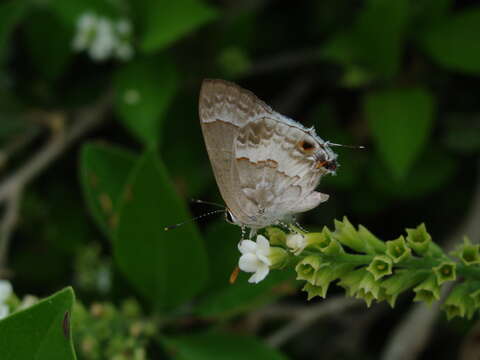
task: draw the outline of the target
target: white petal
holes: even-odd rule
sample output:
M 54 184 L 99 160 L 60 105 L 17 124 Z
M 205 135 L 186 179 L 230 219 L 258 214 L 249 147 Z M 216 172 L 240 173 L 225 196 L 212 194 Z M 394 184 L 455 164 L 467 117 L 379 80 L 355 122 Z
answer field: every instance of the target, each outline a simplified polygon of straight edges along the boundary
M 0 304 L 0 320 L 8 316 L 10 312 L 9 309 L 8 305 L 2 304 Z
M 268 275 L 269 271 L 269 267 L 267 265 L 263 265 L 258 268 L 258 269 L 248 280 L 249 283 L 257 283 L 263 280 Z
M 256 249 L 257 249 L 257 245 L 254 241 L 250 240 L 243 240 L 239 243 L 238 247 L 239 251 L 243 254 L 250 253 L 255 253 Z
M 12 293 L 13 293 L 13 289 L 11 284 L 9 281 L 5 280 L 0 280 L 0 303 L 4 302 L 7 298 L 9 298 Z
M 255 255 L 250 253 L 249 253 L 242 255 L 239 260 L 239 267 L 242 271 L 249 272 L 256 272 L 259 267 L 261 263 Z
M 270 259 L 266 256 L 262 254 L 259 252 L 258 251 L 256 255 L 258 259 L 258 260 L 264 264 L 265 264 L 270 267 L 271 263 Z
M 261 235 L 258 235 L 256 241 L 259 249 L 264 255 L 268 255 L 270 247 L 270 245 L 268 239 Z

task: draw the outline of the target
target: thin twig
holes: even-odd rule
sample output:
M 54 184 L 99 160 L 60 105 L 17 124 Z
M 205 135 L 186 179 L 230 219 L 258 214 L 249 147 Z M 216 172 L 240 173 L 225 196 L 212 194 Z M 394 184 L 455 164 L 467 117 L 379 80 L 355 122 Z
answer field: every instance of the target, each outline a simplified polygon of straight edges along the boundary
M 32 156 L 25 164 L 8 176 L 0 184 L 0 204 L 5 204 L 5 209 L 3 217 L 0 223 L 0 272 L 5 271 L 8 256 L 8 251 L 11 235 L 15 227 L 18 217 L 20 199 L 26 185 L 35 178 L 53 162 L 71 145 L 82 136 L 92 130 L 105 120 L 105 115 L 111 105 L 111 93 L 101 98 L 95 105 L 81 109 L 73 115 L 72 125 L 67 129 L 63 131 L 56 131 L 46 145 Z M 58 116 L 57 112 L 54 116 Z
M 342 312 L 351 307 L 356 306 L 363 303 L 356 299 L 341 297 L 333 297 L 324 301 L 323 301 L 317 305 L 311 306 L 306 306 L 301 309 L 296 308 L 295 312 L 290 312 L 290 314 L 294 314 L 294 319 L 265 339 L 270 346 L 277 348 L 281 346 L 289 340 L 309 327 L 319 319 L 327 316 Z

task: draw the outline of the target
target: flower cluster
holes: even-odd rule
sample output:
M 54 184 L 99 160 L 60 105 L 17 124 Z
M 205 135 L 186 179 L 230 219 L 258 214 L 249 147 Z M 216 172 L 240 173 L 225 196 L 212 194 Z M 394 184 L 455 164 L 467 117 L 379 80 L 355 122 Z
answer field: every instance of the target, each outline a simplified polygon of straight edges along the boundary
M 472 244 L 468 239 L 451 254 L 460 261 L 448 256 L 434 243 L 423 224 L 414 229 L 406 229 L 406 235 L 386 242 L 379 239 L 363 226 L 356 228 L 344 217 L 343 221 L 335 221 L 335 227 L 332 231 L 325 227 L 320 233 L 307 233 L 292 227 L 293 233 L 289 234 L 278 228 L 267 228 L 265 236 L 259 235 L 256 242 L 245 240 L 241 242 L 239 248 L 242 254 L 239 265 L 241 270 L 255 273 L 248 281 L 256 283 L 264 279 L 271 269 L 287 266 L 293 266 L 297 275 L 297 279 L 304 282 L 303 290 L 308 293 L 308 299 L 318 296 L 325 298 L 330 285 L 334 283 L 345 289 L 347 296 L 363 299 L 369 307 L 373 301 L 387 301 L 393 308 L 399 295 L 411 288 L 415 294 L 414 301 L 422 301 L 429 304 L 440 299 L 440 291 L 443 284 L 460 279 L 442 306 L 449 318 L 458 316 L 471 318 L 476 310 L 480 308 L 480 245 Z
M 78 52 L 83 51 L 87 51 L 92 60 L 100 62 L 113 57 L 125 61 L 131 59 L 134 53 L 132 45 L 132 27 L 130 21 L 126 19 L 122 19 L 117 21 L 113 21 L 105 17 L 90 12 L 86 12 L 79 17 L 77 23 L 77 28 L 72 45 L 74 50 Z

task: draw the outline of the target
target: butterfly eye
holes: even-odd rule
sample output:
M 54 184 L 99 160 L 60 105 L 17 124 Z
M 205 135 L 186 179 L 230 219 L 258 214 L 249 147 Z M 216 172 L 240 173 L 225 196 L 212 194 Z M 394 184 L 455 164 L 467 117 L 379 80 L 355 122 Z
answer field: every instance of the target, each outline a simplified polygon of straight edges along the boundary
M 303 140 L 299 142 L 298 145 L 299 150 L 305 153 L 311 153 L 314 151 L 315 147 L 315 145 L 311 142 L 304 140 Z
M 225 213 L 225 218 L 228 223 L 235 224 L 235 220 L 232 213 L 228 210 Z

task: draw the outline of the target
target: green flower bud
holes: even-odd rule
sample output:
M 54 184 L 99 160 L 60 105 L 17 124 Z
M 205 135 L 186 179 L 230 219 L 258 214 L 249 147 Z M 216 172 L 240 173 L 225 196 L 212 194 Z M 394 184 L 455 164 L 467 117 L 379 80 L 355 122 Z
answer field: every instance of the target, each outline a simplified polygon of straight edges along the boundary
M 398 294 L 387 294 L 386 289 L 382 287 L 381 286 L 378 296 L 377 301 L 379 302 L 383 301 L 387 301 L 391 307 L 392 308 L 394 308 Z
M 280 229 L 275 227 L 269 227 L 266 229 L 267 237 L 271 245 L 276 245 L 285 246 L 286 242 L 286 233 Z
M 394 263 L 398 263 L 407 259 L 411 257 L 411 249 L 407 245 L 403 236 L 401 236 L 395 240 L 387 241 L 386 244 L 386 254 L 392 259 Z
M 413 289 L 416 294 L 414 301 L 424 301 L 430 305 L 435 301 L 440 299 L 440 288 L 437 282 L 436 276 L 434 274 L 430 274 L 427 278 Z
M 379 255 L 374 257 L 374 258 L 367 268 L 367 272 L 368 271 L 373 275 L 375 280 L 378 280 L 387 275 L 393 274 L 392 273 L 392 260 L 387 256 L 383 255 Z
M 314 285 L 321 287 L 323 291 L 320 295 L 321 297 L 325 298 L 328 289 L 331 282 L 341 277 L 352 270 L 354 266 L 347 264 L 329 264 L 326 266 L 322 266 L 316 273 L 314 277 L 314 282 L 313 280 Z
M 325 289 L 321 286 L 314 285 L 308 282 L 307 282 L 303 288 L 302 290 L 307 292 L 307 299 L 310 300 L 316 296 L 320 296 L 324 298 L 327 291 L 327 289 Z
M 396 299 L 398 295 L 410 288 L 416 285 L 424 280 L 430 275 L 430 271 L 426 270 L 422 271 L 417 271 L 413 272 L 408 270 L 396 270 L 395 274 L 382 282 L 381 286 L 384 291 L 386 298 L 390 297 L 390 305 L 394 307 Z
M 306 234 L 305 238 L 307 242 L 307 247 L 314 248 L 327 255 L 333 255 L 331 256 L 342 254 L 344 253 L 342 246 L 337 242 L 328 228 L 324 227 L 321 233 Z
M 431 236 L 427 233 L 426 228 L 424 222 L 415 229 L 406 229 L 407 233 L 407 242 L 411 249 L 413 249 L 417 254 L 422 255 L 426 253 L 429 249 L 431 241 Z
M 366 273 L 362 279 L 359 285 L 359 290 L 364 290 L 362 291 L 366 294 L 371 294 L 375 300 L 376 299 L 377 299 L 379 295 L 380 291 L 380 282 L 377 281 L 371 273 Z
M 318 256 L 311 255 L 306 257 L 296 265 L 295 270 L 297 274 L 297 280 L 304 280 L 313 284 L 316 271 L 320 268 L 321 264 L 320 259 Z
M 280 247 L 270 247 L 270 252 L 268 256 L 268 257 L 271 263 L 270 266 L 271 269 L 280 269 L 284 267 L 288 262 L 289 256 L 287 251 Z
M 333 234 L 336 239 L 342 244 L 358 252 L 366 252 L 366 246 L 364 240 L 358 236 L 358 234 L 356 230 L 346 217 L 344 217 L 342 222 L 336 220 L 334 221 L 335 227 L 335 231 Z
M 343 275 L 338 283 L 339 286 L 343 287 L 346 291 L 347 296 L 353 296 L 357 293 L 361 281 L 364 277 L 368 273 L 365 268 L 361 268 L 350 272 Z
M 468 266 L 480 263 L 480 256 L 479 249 L 480 245 L 476 244 L 472 244 L 468 237 L 464 237 L 464 244 L 460 245 L 457 249 L 453 254 L 459 258 L 463 263 Z
M 366 247 L 366 252 L 369 254 L 383 254 L 386 249 L 385 243 L 374 235 L 367 229 L 363 225 L 359 225 L 357 234 L 359 238 L 363 241 Z
M 452 262 L 444 262 L 439 265 L 433 268 L 434 273 L 436 277 L 437 281 L 438 284 L 441 285 L 445 282 L 449 281 L 453 281 L 456 280 L 456 264 Z
M 447 319 L 449 320 L 457 316 L 462 317 L 466 316 L 469 320 L 472 317 L 475 311 L 475 303 L 474 299 L 470 295 L 472 294 L 471 289 L 471 284 L 467 283 L 463 283 L 456 286 L 451 292 L 443 305 L 444 311 L 445 309 L 447 315 Z

